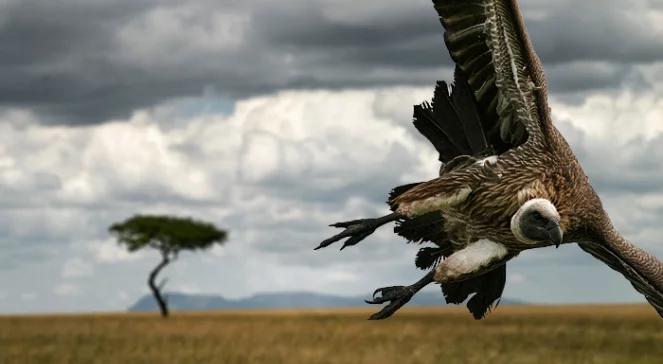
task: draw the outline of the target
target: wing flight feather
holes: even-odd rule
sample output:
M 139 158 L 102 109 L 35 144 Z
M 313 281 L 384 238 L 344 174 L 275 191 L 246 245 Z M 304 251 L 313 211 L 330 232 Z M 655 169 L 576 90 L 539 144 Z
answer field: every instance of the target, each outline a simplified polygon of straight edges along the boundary
M 647 300 L 656 310 L 661 317 L 663 317 L 663 296 L 655 286 L 639 273 L 637 269 L 631 265 L 617 253 L 603 244 L 582 242 L 578 244 L 580 248 L 603 262 L 611 268 L 621 273 L 633 286 L 637 291 L 644 295 Z
M 516 0 L 433 0 L 435 6 L 445 30 L 445 42 L 452 58 L 465 74 L 479 106 L 483 128 L 487 135 L 489 144 L 499 153 L 520 145 L 529 139 L 545 143 L 546 137 L 550 124 L 550 118 L 547 100 L 547 87 L 541 64 L 532 47 Z

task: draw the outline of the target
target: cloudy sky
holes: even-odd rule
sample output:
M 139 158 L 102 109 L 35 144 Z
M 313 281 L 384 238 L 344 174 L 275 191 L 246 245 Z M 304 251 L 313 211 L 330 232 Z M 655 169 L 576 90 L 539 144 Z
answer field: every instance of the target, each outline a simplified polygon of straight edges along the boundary
M 335 232 L 326 225 L 339 220 L 377 216 L 386 212 L 385 197 L 391 186 L 433 178 L 438 167 L 435 152 L 411 125 L 412 105 L 430 99 L 435 79 L 449 79 L 452 67 L 442 41 L 441 27 L 429 1 L 366 0 L 198 1 L 154 0 L 0 0 L 0 299 L 0 313 L 29 312 L 123 310 L 146 292 L 146 274 L 159 260 L 154 251 L 128 255 L 107 234 L 108 225 L 139 212 L 185 215 L 207 220 L 231 231 L 228 244 L 203 254 L 186 254 L 166 271 L 170 290 L 240 297 L 264 291 L 307 291 L 366 296 L 376 287 L 413 282 L 423 274 L 412 265 L 417 247 L 406 245 L 385 228 L 354 249 L 312 252 L 319 241 Z M 663 258 L 663 4 L 654 0 L 608 0 L 574 1 L 522 0 L 524 11 L 534 44 L 546 67 L 555 122 L 575 149 L 618 228 L 635 243 Z M 574 246 L 526 252 L 509 265 L 506 297 L 541 303 L 580 302 L 642 302 L 624 279 Z

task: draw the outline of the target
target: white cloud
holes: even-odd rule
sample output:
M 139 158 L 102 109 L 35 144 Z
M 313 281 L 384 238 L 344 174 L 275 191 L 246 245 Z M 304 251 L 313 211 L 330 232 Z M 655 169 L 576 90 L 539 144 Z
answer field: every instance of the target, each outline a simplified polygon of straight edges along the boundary
M 62 271 L 62 278 L 77 278 L 84 277 L 92 275 L 94 271 L 93 266 L 90 262 L 83 261 L 80 257 L 75 257 L 66 261 L 63 266 Z
M 56 296 L 76 296 L 80 294 L 81 293 L 80 288 L 76 286 L 71 284 L 61 284 L 54 287 L 53 292 Z
M 552 107 L 555 120 L 569 122 L 575 127 L 583 131 L 590 137 L 605 142 L 609 141 L 623 144 L 635 138 L 642 138 L 647 141 L 653 139 L 663 132 L 663 94 L 651 92 L 635 92 L 627 90 L 615 93 L 595 93 L 590 95 L 581 103 L 577 105 L 554 102 Z
M 345 283 L 349 283 L 356 282 L 360 277 L 356 273 L 345 270 L 336 270 L 338 271 L 333 271 L 327 274 L 325 278 L 333 282 Z
M 202 294 L 204 293 L 200 287 L 195 284 L 183 284 L 181 285 L 171 285 L 173 286 L 167 285 L 165 287 L 165 291 L 168 292 L 176 292 L 180 293 L 196 295 L 197 294 Z
M 112 307 L 128 307 L 135 301 L 136 297 L 132 297 L 127 291 L 120 291 L 115 294 L 109 297 L 108 301 Z
M 137 213 L 164 213 L 195 216 L 231 230 L 229 242 L 207 253 L 186 254 L 165 271 L 172 288 L 239 297 L 266 290 L 305 290 L 343 294 L 369 293 L 380 285 L 405 284 L 421 275 L 412 265 L 417 246 L 405 246 L 386 227 L 358 246 L 339 253 L 333 249 L 313 253 L 313 246 L 336 231 L 326 226 L 335 221 L 376 216 L 388 211 L 383 201 L 392 186 L 434 177 L 438 168 L 436 152 L 411 126 L 411 105 L 430 95 L 430 88 L 399 88 L 351 91 L 291 91 L 240 101 L 231 115 L 214 114 L 194 115 L 162 128 L 159 121 L 168 108 L 138 111 L 130 120 L 77 128 L 38 125 L 26 115 L 6 114 L 2 117 L 16 122 L 0 123 L 0 185 L 10 192 L 0 196 L 0 231 L 7 242 L 26 242 L 5 247 L 5 260 L 25 253 L 26 246 L 37 250 L 56 249 L 58 262 L 54 279 L 77 278 L 75 287 L 54 280 L 41 294 L 77 295 L 77 304 L 84 308 L 107 307 L 124 308 L 127 299 L 104 296 L 97 292 L 100 280 L 105 288 L 134 297 L 144 290 L 144 277 L 159 258 L 149 252 L 129 253 L 107 234 L 108 225 Z M 654 135 L 661 133 L 657 113 L 658 97 L 646 93 L 640 102 L 630 102 L 634 96 L 627 94 L 595 95 L 580 104 L 567 104 L 557 99 L 552 106 L 557 120 L 600 188 L 619 228 L 624 228 L 634 242 L 655 248 L 652 241 L 663 232 L 651 215 L 661 216 L 661 189 L 653 184 L 636 199 L 628 199 L 630 179 L 618 184 L 604 161 L 635 176 L 663 178 L 658 167 L 648 168 L 639 164 L 659 165 L 655 156 L 661 152 Z M 625 127 L 627 139 L 619 141 L 625 147 L 615 152 L 613 130 L 632 118 L 638 119 L 635 127 Z M 522 267 L 508 279 L 520 287 L 530 287 L 537 277 Z M 556 262 L 554 256 L 533 254 L 519 259 Z M 27 272 L 37 265 L 13 268 Z M 643 143 L 629 142 L 628 138 L 643 138 Z M 606 116 L 609 128 L 600 123 Z
M 507 276 L 507 284 L 519 284 L 523 283 L 527 281 L 527 277 L 523 274 L 515 272 L 509 272 Z
M 33 292 L 23 292 L 25 293 L 21 293 L 20 296 L 21 300 L 26 301 L 34 301 L 39 296 L 37 293 Z
M 113 239 L 104 239 L 93 243 L 88 246 L 96 262 L 101 263 L 110 263 L 129 262 L 138 260 L 144 258 L 145 253 L 141 251 L 137 252 L 129 252 L 125 247 L 121 246 Z

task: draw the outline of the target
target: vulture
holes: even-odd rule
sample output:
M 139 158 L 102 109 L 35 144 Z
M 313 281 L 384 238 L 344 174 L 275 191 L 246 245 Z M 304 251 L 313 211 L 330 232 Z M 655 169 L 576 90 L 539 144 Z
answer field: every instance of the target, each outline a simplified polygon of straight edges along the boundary
M 444 41 L 456 66 L 453 85 L 438 81 L 431 103 L 414 106 L 414 127 L 436 147 L 442 165 L 437 179 L 395 187 L 387 199 L 392 213 L 383 217 L 348 221 L 330 225 L 345 230 L 321 243 L 316 250 L 345 239 L 342 249 L 357 244 L 381 226 L 394 221 L 394 233 L 412 242 L 427 243 L 416 255 L 416 266 L 429 272 L 413 285 L 379 288 L 366 303 L 386 305 L 370 319 L 386 319 L 408 302 L 420 289 L 434 282 L 440 284 L 446 303 L 460 304 L 465 302 L 475 319 L 481 319 L 499 303 L 506 282 L 506 264 L 523 250 L 572 243 L 622 274 L 663 318 L 663 262 L 629 242 L 617 232 L 569 145 L 552 123 L 547 94 L 547 85 L 541 63 L 534 51 L 516 0 L 432 0 L 444 29 Z

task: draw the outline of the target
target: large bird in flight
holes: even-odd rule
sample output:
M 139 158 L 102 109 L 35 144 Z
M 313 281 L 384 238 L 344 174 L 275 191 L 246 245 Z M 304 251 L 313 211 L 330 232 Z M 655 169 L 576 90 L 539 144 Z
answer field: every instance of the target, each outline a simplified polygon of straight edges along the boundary
M 501 297 L 506 279 L 506 264 L 523 250 L 566 243 L 576 243 L 584 250 L 624 275 L 663 318 L 663 263 L 626 240 L 615 230 L 599 199 L 565 139 L 553 125 L 547 99 L 547 86 L 540 60 L 533 50 L 516 0 L 433 0 L 445 31 L 445 43 L 456 66 L 455 81 L 450 90 L 446 82 L 438 82 L 432 102 L 414 107 L 414 125 L 437 149 L 442 165 L 438 179 L 394 188 L 388 201 L 393 213 L 380 218 L 356 220 L 331 225 L 345 230 L 321 243 L 317 250 L 346 238 L 343 247 L 355 245 L 382 225 L 395 221 L 397 234 L 415 242 L 430 242 L 434 246 L 420 249 L 416 259 L 417 267 L 431 270 L 419 281 L 409 286 L 397 286 L 378 289 L 369 303 L 387 305 L 370 318 L 382 319 L 390 316 L 411 299 L 415 293 L 432 282 L 440 283 L 447 302 L 459 304 L 469 299 L 467 306 L 476 319 L 482 318 Z

